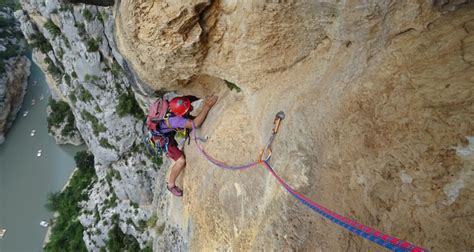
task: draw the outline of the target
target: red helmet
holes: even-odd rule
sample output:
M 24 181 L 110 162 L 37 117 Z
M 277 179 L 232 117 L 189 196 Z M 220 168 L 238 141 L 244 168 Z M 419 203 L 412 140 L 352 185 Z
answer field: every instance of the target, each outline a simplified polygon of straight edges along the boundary
M 181 116 L 185 115 L 189 110 L 191 108 L 191 104 L 190 100 L 186 97 L 175 97 L 169 102 L 170 111 L 176 115 Z

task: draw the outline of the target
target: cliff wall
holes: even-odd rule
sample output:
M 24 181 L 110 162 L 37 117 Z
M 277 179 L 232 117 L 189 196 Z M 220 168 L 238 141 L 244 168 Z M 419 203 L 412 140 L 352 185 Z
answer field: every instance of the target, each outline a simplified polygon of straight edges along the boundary
M 4 142 L 6 133 L 13 123 L 21 107 L 27 86 L 27 80 L 30 73 L 30 61 L 23 55 L 26 50 L 26 44 L 24 39 L 21 34 L 19 24 L 14 18 L 12 9 L 2 4 L 0 7 L 0 31 L 1 35 L 0 42 L 0 144 Z
M 436 251 L 472 249 L 472 217 L 469 213 L 473 208 L 473 154 L 470 150 L 473 132 L 473 93 L 474 89 L 473 54 L 473 5 L 467 1 L 408 2 L 404 1 L 345 1 L 334 3 L 318 1 L 139 1 L 122 0 L 117 8 L 116 23 L 116 36 L 118 48 L 145 87 L 155 90 L 178 90 L 182 93 L 203 96 L 212 93 L 219 93 L 220 99 L 203 126 L 203 134 L 210 137 L 205 147 L 212 155 L 231 164 L 239 164 L 255 158 L 269 135 L 275 113 L 282 109 L 287 116 L 274 144 L 272 164 L 280 175 L 298 190 L 322 205 L 374 227 Z M 340 251 L 379 250 L 375 246 L 322 219 L 291 198 L 268 173 L 259 167 L 245 172 L 224 171 L 211 167 L 193 145 L 186 147 L 187 167 L 182 180 L 185 192 L 184 199 L 171 199 L 166 232 L 173 239 L 158 241 L 157 246 L 173 247 L 180 241 L 173 231 L 177 227 L 181 232 L 184 246 L 193 250 L 303 250 Z M 236 84 L 242 91 L 237 93 L 225 87 L 228 82 Z

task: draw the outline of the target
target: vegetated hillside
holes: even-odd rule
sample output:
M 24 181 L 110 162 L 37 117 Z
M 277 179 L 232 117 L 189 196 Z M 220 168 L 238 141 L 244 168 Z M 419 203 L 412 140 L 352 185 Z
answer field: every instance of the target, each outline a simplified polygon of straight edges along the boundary
M 474 82 L 474 8 L 468 1 L 403 2 L 397 1 L 341 2 L 335 3 L 312 1 L 267 2 L 262 1 L 137 1 L 123 0 L 116 8 L 116 38 L 119 49 L 144 87 L 156 90 L 172 90 L 204 96 L 213 92 L 220 94 L 220 100 L 207 119 L 202 134 L 210 135 L 205 149 L 214 156 L 231 164 L 239 164 L 254 160 L 269 135 L 275 113 L 282 109 L 287 116 L 274 144 L 271 163 L 279 174 L 299 191 L 330 209 L 366 224 L 435 251 L 468 250 L 474 247 L 472 236 L 473 182 L 473 154 L 472 150 Z M 262 167 L 243 172 L 221 171 L 210 165 L 192 144 L 186 147 L 187 167 L 182 182 L 185 192 L 184 199 L 171 199 L 170 209 L 160 208 L 158 212 L 168 211 L 167 239 L 159 240 L 155 245 L 170 248 L 182 246 L 194 250 L 221 250 L 230 248 L 241 250 L 319 249 L 326 251 L 378 250 L 381 249 L 323 219 L 292 199 Z M 238 93 L 228 89 L 225 83 L 233 83 L 242 90 Z

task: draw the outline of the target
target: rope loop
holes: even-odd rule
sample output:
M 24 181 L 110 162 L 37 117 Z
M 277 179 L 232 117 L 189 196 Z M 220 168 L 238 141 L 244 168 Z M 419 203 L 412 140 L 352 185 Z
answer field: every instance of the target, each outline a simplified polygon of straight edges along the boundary
M 351 232 L 362 237 L 387 249 L 399 252 L 405 251 L 414 252 L 427 252 L 428 250 L 397 238 L 383 233 L 359 223 L 349 218 L 340 215 L 320 205 L 299 193 L 286 183 L 274 170 L 269 163 L 272 153 L 271 146 L 279 129 L 281 121 L 286 117 L 282 110 L 276 114 L 272 131 L 272 133 L 265 147 L 260 152 L 257 161 L 246 164 L 245 165 L 235 166 L 228 165 L 221 161 L 215 159 L 204 151 L 203 147 L 197 141 L 203 139 L 196 136 L 196 128 L 193 122 L 193 134 L 195 143 L 198 149 L 205 158 L 211 163 L 223 169 L 236 170 L 244 170 L 261 164 L 281 185 L 285 189 L 296 199 L 304 205 L 318 214 Z

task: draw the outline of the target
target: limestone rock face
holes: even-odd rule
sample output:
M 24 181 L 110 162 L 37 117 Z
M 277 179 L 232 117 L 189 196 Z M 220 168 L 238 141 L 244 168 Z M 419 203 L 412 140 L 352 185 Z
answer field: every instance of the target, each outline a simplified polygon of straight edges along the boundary
M 30 63 L 29 59 L 21 55 L 25 52 L 26 44 L 24 38 L 18 35 L 20 31 L 19 23 L 15 19 L 12 12 L 9 8 L 5 7 L 0 9 L 0 17 L 2 20 L 2 24 L 0 28 L 0 32 L 4 34 L 0 39 L 0 144 L 4 142 L 6 133 L 13 123 L 21 107 L 27 86 L 27 80 L 30 73 Z
M 118 7 L 116 27 L 120 32 L 116 36 L 118 45 L 122 48 L 121 53 L 130 60 L 133 69 L 143 81 L 155 88 L 167 85 L 174 86 L 196 74 L 202 60 L 207 52 L 202 42 L 205 32 L 201 26 L 202 14 L 210 5 L 210 1 L 206 0 L 193 1 L 187 0 L 185 1 L 163 1 L 159 2 L 151 1 L 125 1 Z
M 116 8 L 116 37 L 118 47 L 142 90 L 178 91 L 203 96 L 215 92 L 221 97 L 207 118 L 201 133 L 210 139 L 203 145 L 213 156 L 230 164 L 239 164 L 254 160 L 269 136 L 275 112 L 283 110 L 287 115 L 274 143 L 271 165 L 295 189 L 324 206 L 367 225 L 435 251 L 460 251 L 473 249 L 472 229 L 473 189 L 473 161 L 472 142 L 474 119 L 473 23 L 474 7 L 471 1 L 340 1 L 336 3 L 315 1 L 218 1 L 141 1 L 122 0 Z M 155 248 L 202 250 L 269 250 L 380 251 L 379 247 L 334 225 L 298 203 L 261 167 L 243 172 L 222 171 L 210 165 L 192 144 L 184 146 L 188 165 L 181 181 L 185 191 L 184 199 L 172 198 L 168 195 L 155 196 L 156 213 L 166 220 L 163 236 L 155 240 Z M 228 83 L 236 84 L 242 92 L 229 91 Z
M 64 145 L 68 144 L 76 146 L 81 146 L 79 145 L 85 144 L 84 143 L 78 131 L 74 131 L 70 136 L 62 136 L 61 132 L 66 124 L 64 122 L 60 127 L 56 128 L 53 128 L 51 132 L 49 134 L 54 137 L 57 144 Z
M 21 107 L 27 86 L 27 80 L 30 73 L 30 62 L 27 57 L 21 56 L 9 60 L 9 64 L 7 67 L 7 72 L 5 72 L 3 77 L 0 81 L 0 144 L 4 142 L 6 132 L 12 125 Z

